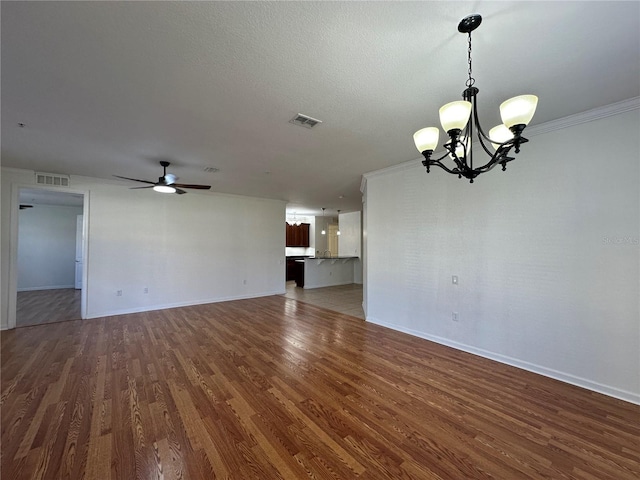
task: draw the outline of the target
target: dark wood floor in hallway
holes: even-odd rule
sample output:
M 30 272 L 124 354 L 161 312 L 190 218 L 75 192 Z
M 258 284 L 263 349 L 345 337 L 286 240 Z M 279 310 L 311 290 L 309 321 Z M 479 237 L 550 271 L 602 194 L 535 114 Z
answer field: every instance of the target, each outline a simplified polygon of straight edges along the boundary
M 637 479 L 640 475 L 640 407 L 374 325 L 356 318 L 280 296 L 270 297 L 23 328 L 2 332 L 1 380 L 2 478 L 11 479 L 239 479 L 507 479 Z

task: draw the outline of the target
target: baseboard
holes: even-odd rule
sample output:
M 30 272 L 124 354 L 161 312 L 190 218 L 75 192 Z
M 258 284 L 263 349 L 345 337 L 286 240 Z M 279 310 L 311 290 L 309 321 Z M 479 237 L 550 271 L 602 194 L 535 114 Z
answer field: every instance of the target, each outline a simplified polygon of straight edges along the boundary
M 30 287 L 18 288 L 16 292 L 35 291 L 45 290 L 66 289 L 75 289 L 75 284 L 70 284 L 72 285 L 66 285 L 46 286 Z
M 305 284 L 304 289 L 311 289 L 329 287 L 346 285 L 350 285 L 354 283 L 353 281 L 346 281 L 348 282 L 344 282 L 326 285 L 327 284 L 319 285 L 312 285 L 314 284 L 309 285 Z
M 441 337 L 410 329 L 394 324 L 381 321 L 373 317 L 367 316 L 366 321 L 394 330 L 424 339 L 446 346 L 505 364 L 586 389 L 635 404 L 640 405 L 640 394 L 635 393 L 599 383 L 570 374 L 507 356 L 482 349 L 457 342 Z
M 280 291 L 265 292 L 257 294 L 220 297 L 191 301 L 157 305 L 150 305 L 132 308 L 99 312 L 88 313 L 85 319 L 90 319 L 113 316 L 138 313 L 176 308 L 214 303 L 218 303 L 228 301 L 256 298 L 275 295 L 282 295 L 286 293 L 285 289 Z

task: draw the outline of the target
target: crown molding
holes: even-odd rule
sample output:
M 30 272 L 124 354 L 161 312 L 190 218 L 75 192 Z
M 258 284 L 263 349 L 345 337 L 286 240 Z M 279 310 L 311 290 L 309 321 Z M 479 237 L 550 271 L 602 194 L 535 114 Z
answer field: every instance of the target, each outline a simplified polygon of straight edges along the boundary
M 624 113 L 631 111 L 640 109 L 640 96 L 632 98 L 565 117 L 526 128 L 527 138 L 594 121 Z M 418 158 L 378 170 L 363 174 L 363 184 L 361 184 L 361 191 L 367 179 L 387 174 L 393 172 L 397 172 L 421 165 L 423 157 Z M 439 156 L 445 153 L 441 151 L 434 156 Z
M 635 110 L 640 109 L 640 97 L 634 97 L 629 99 L 589 110 L 583 112 L 547 122 L 527 128 L 527 137 L 548 133 L 562 129 L 571 127 Z

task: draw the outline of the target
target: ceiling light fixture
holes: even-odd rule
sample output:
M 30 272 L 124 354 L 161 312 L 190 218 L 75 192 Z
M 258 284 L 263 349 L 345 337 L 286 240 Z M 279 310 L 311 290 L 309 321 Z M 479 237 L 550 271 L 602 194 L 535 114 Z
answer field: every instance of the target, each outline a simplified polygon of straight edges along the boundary
M 160 193 L 176 193 L 176 189 L 174 187 L 167 185 L 155 185 L 154 187 L 153 185 L 153 190 Z
M 462 94 L 464 100 L 448 103 L 439 110 L 441 124 L 449 137 L 449 141 L 443 145 L 447 152 L 438 159 L 430 158 L 438 143 L 439 131 L 438 127 L 430 127 L 419 130 L 414 135 L 415 145 L 425 158 L 422 162 L 428 173 L 431 166 L 437 166 L 449 173 L 468 178 L 472 184 L 475 177 L 490 170 L 498 164 L 502 165 L 502 170 L 506 170 L 506 164 L 515 159 L 507 155 L 513 147 L 516 154 L 520 152 L 520 145 L 529 141 L 520 135 L 532 118 L 539 98 L 534 95 L 523 95 L 511 98 L 500 105 L 500 111 L 503 124 L 492 128 L 487 136 L 482 129 L 478 121 L 477 102 L 478 88 L 474 87 L 475 80 L 472 76 L 471 34 L 480 24 L 483 18 L 478 14 L 471 14 L 461 20 L 458 26 L 458 32 L 468 34 L 468 78 L 465 89 Z M 491 158 L 486 164 L 474 168 L 471 143 L 475 131 L 481 147 Z M 454 161 L 455 165 L 452 169 L 440 162 L 448 156 Z M 492 152 L 484 142 L 490 143 L 496 151 Z
M 296 212 L 294 212 L 293 217 L 288 220 L 287 221 L 288 224 L 292 226 L 298 226 L 302 223 L 301 221 L 297 219 Z

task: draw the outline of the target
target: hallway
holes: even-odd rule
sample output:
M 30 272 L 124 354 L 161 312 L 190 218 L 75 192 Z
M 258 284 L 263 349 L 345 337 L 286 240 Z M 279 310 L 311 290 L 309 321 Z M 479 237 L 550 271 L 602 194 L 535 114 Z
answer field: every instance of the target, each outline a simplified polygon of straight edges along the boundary
M 310 289 L 298 288 L 293 280 L 286 283 L 286 290 L 285 297 L 318 306 L 362 319 L 365 319 L 364 313 L 362 305 L 363 301 L 363 284 L 353 284 Z
M 73 320 L 79 320 L 81 317 L 81 290 L 71 289 L 54 289 L 52 290 L 45 290 L 23 291 L 17 293 L 16 323 L 16 327 L 20 327 L 38 325 Z

